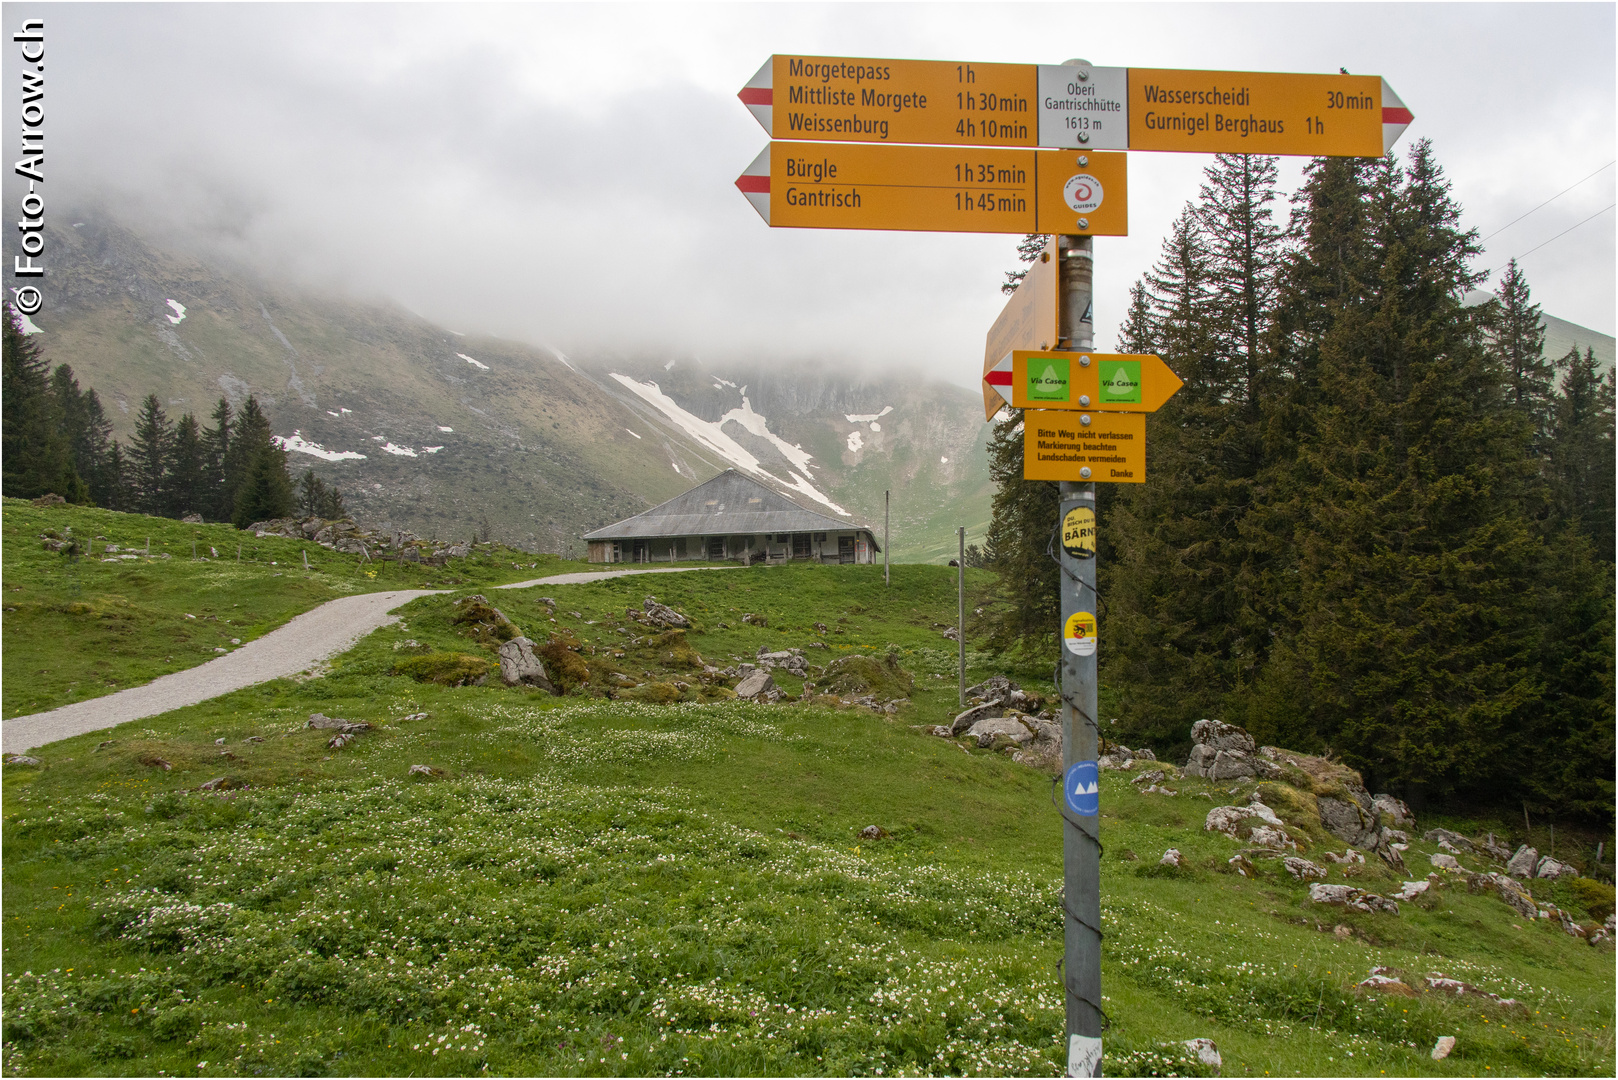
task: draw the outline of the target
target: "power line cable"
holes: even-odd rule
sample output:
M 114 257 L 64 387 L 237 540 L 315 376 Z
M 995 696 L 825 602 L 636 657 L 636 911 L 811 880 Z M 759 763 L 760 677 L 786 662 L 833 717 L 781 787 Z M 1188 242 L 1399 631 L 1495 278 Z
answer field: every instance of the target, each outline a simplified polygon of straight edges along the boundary
M 1511 258 L 1519 260 L 1573 231 L 1618 206 L 1618 202 L 1608 206 L 1528 250 Z M 1480 283 L 1486 282 L 1506 264 L 1502 264 L 1486 272 Z
M 1548 244 L 1598 217 L 1614 208 L 1618 203 L 1613 203 L 1580 222 L 1514 258 L 1520 259 L 1540 249 Z
M 1579 181 L 1536 206 L 1490 234 L 1478 242 L 1482 243 L 1499 234 L 1538 210 L 1542 208 L 1607 169 L 1618 163 L 1618 158 L 1614 161 L 1610 161 Z

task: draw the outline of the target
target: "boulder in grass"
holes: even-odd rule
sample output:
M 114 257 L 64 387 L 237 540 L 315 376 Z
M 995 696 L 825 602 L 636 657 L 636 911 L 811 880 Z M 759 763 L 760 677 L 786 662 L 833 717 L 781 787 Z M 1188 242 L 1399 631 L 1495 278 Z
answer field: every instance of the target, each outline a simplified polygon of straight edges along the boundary
M 1539 860 L 1539 854 L 1536 849 L 1524 844 L 1517 849 L 1507 862 L 1505 869 L 1506 874 L 1519 880 L 1526 880 L 1533 876 Z
M 1034 738 L 1034 733 L 1017 718 L 1004 717 L 980 719 L 965 732 L 968 737 L 975 737 L 980 748 L 989 748 L 997 737 L 1003 736 L 1020 746 L 1030 743 Z
M 1431 1059 L 1435 1061 L 1444 1060 L 1453 1050 L 1457 1039 L 1453 1036 L 1442 1036 L 1437 1038 L 1430 1054 Z
M 1306 859 L 1290 855 L 1283 860 L 1283 864 L 1288 873 L 1298 880 L 1324 880 L 1328 874 L 1326 869 Z
M 1188 1052 L 1196 1057 L 1203 1066 L 1212 1070 L 1215 1076 L 1219 1075 L 1222 1068 L 1222 1058 L 1214 1040 L 1203 1037 L 1186 1040 L 1183 1044 Z
M 763 669 L 754 669 L 742 678 L 735 688 L 735 692 L 738 698 L 749 700 L 761 700 L 770 691 L 775 689 L 775 685 L 768 671 Z
M 1415 821 L 1413 813 L 1405 802 L 1391 795 L 1383 793 L 1372 795 L 1373 809 L 1380 813 L 1385 823 L 1400 828 L 1413 828 Z
M 1431 864 L 1441 870 L 1456 872 L 1461 872 L 1465 870 L 1453 856 L 1441 852 L 1429 856 Z
M 1576 868 L 1547 856 L 1540 859 L 1536 867 L 1534 876 L 1538 878 L 1557 878 L 1566 876 L 1575 877 L 1579 875 Z
M 689 629 L 693 626 L 687 617 L 670 607 L 658 602 L 654 596 L 646 596 L 643 603 L 646 620 L 671 629 Z
M 1180 851 L 1174 847 L 1166 850 L 1160 860 L 1159 865 L 1174 868 L 1180 868 L 1183 864 L 1183 857 Z
M 1396 902 L 1374 893 L 1346 885 L 1318 883 L 1310 885 L 1309 898 L 1312 902 L 1344 906 L 1350 909 L 1368 913 L 1383 912 L 1398 915 L 1399 908 Z
M 22 766 L 31 766 L 36 767 L 41 764 L 41 760 L 35 757 L 20 754 L 9 756 L 6 760 L 7 764 Z
M 556 694 L 556 688 L 549 678 L 541 660 L 534 652 L 534 643 L 526 637 L 520 635 L 500 644 L 498 652 L 502 683 L 508 686 L 525 685 L 532 686 Z

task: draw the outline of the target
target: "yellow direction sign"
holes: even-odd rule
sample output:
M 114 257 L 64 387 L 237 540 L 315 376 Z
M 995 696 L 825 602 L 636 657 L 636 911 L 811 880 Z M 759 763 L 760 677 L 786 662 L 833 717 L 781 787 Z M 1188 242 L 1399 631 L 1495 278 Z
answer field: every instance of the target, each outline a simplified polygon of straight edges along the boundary
M 772 138 L 899 144 L 1038 146 L 1039 87 L 1035 65 L 775 55 L 767 61 L 739 95 Z
M 1129 72 L 1129 148 L 1133 150 L 1290 155 L 1380 157 L 1393 140 L 1385 139 L 1385 127 L 1395 127 L 1394 139 L 1413 118 L 1378 76 L 1192 71 L 1131 68 Z
M 1145 415 L 1140 413 L 1062 412 L 1031 410 L 1024 413 L 1024 478 L 1030 480 L 1142 483 L 1145 478 Z
M 1196 71 L 1068 65 L 1026 65 L 777 55 L 765 63 L 738 95 L 771 137 L 808 141 L 1035 147 L 1328 156 L 1381 156 L 1397 141 L 1414 116 L 1380 76 Z
M 1005 355 L 984 374 L 985 396 L 994 393 L 996 411 L 1002 404 L 1031 409 L 1154 412 L 1180 389 L 1184 382 L 1155 354 L 1117 354 L 1093 352 L 1032 351 L 1017 349 Z
M 987 378 L 1001 359 L 1015 350 L 1045 350 L 1057 345 L 1059 332 L 1058 259 L 1055 235 L 1047 236 L 1045 246 L 1009 299 L 987 335 L 984 364 L 983 398 L 986 420 L 990 420 L 1007 401 Z
M 773 141 L 735 183 L 769 225 L 779 227 L 1004 233 L 1127 235 L 1127 171 L 1126 154 L 997 148 L 958 148 L 923 146 L 883 146 Z

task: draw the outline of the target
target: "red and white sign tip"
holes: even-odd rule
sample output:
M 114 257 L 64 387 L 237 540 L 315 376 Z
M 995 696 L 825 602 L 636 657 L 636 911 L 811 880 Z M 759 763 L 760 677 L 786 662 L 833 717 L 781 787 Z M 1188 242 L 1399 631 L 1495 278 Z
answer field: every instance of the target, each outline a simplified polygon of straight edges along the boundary
M 735 183 L 767 225 L 770 223 L 770 150 L 768 145 L 753 161 Z
M 773 58 L 770 58 L 740 91 L 738 96 L 767 133 L 773 137 Z
M 1382 78 L 1382 129 L 1385 155 L 1390 150 L 1413 120 L 1413 114 L 1395 93 L 1385 78 Z
M 984 374 L 983 381 L 998 392 L 1008 406 L 1012 404 L 1013 358 L 1012 354 L 1008 354 L 997 363 Z

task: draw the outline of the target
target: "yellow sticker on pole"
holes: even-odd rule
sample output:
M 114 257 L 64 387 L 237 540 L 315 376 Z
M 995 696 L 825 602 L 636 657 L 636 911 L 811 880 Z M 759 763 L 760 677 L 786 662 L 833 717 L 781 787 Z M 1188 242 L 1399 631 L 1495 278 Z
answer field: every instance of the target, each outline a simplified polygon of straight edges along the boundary
M 1061 541 L 1064 552 L 1071 558 L 1082 560 L 1095 557 L 1097 537 L 1095 512 L 1091 507 L 1079 506 L 1068 511 L 1062 522 Z
M 1070 653 L 1083 657 L 1095 655 L 1097 645 L 1097 622 L 1094 613 L 1080 611 L 1073 614 L 1068 618 L 1064 626 L 1064 645 Z

